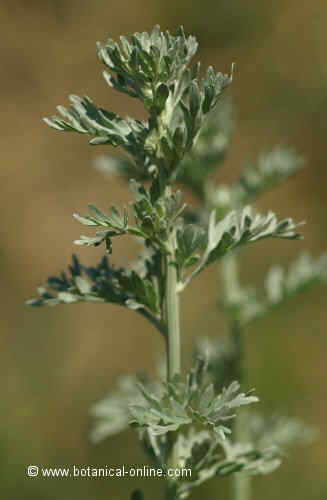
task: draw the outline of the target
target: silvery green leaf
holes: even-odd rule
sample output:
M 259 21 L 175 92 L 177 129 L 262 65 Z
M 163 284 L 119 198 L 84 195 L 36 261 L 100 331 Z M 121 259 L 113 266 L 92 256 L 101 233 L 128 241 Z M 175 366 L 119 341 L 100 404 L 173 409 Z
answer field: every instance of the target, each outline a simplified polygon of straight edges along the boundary
M 67 108 L 61 106 L 57 107 L 58 115 L 44 120 L 49 126 L 61 131 L 73 131 L 91 136 L 90 143 L 93 145 L 106 144 L 116 147 L 121 147 L 129 154 L 136 159 L 137 164 L 145 163 L 145 153 L 142 151 L 145 138 L 148 132 L 147 124 L 140 121 L 129 118 L 124 119 L 114 113 L 105 110 L 95 105 L 91 99 L 87 97 L 80 97 L 73 95 L 69 97 L 71 105 Z
M 120 44 L 116 43 L 110 39 L 104 44 L 98 43 L 98 55 L 101 61 L 106 65 L 110 72 L 104 72 L 105 79 L 110 86 L 133 97 L 137 97 L 143 100 L 147 106 L 157 106 L 159 110 L 163 92 L 163 85 L 169 85 L 179 78 L 197 49 L 197 43 L 194 37 L 186 37 L 181 27 L 173 36 L 167 31 L 162 33 L 157 25 L 150 33 L 136 33 L 130 37 L 120 37 Z
M 131 299 L 127 299 L 125 303 L 128 308 L 132 310 L 136 310 L 140 309 L 144 307 L 144 305 Z
M 222 221 L 215 222 L 215 215 L 211 215 L 208 232 L 208 243 L 207 252 L 209 255 L 209 261 L 225 253 L 229 250 L 243 244 L 253 242 L 270 237 L 276 238 L 297 239 L 301 237 L 296 230 L 299 224 L 294 223 L 292 219 L 286 219 L 278 222 L 277 216 L 272 212 L 268 212 L 265 216 L 254 213 L 251 207 L 245 207 L 243 210 L 230 212 Z M 227 242 L 222 246 L 223 240 L 228 235 Z
M 229 447 L 229 456 L 226 461 L 222 461 L 217 469 L 217 475 L 222 476 L 229 475 L 235 472 L 241 472 L 250 476 L 259 475 L 264 475 L 269 474 L 278 468 L 282 462 L 278 452 L 274 447 L 261 450 L 254 449 L 247 445 L 237 445 Z
M 83 235 L 80 236 L 80 239 L 74 241 L 74 244 L 80 246 L 97 246 L 101 244 L 106 238 L 106 233 L 101 233 L 94 237 L 90 237 Z
M 180 275 L 182 275 L 183 270 L 190 266 L 194 265 L 198 261 L 200 257 L 199 252 L 202 250 L 205 243 L 205 231 L 201 226 L 197 226 L 192 224 L 186 224 L 177 229 L 177 237 L 176 260 L 177 267 Z
M 192 472 L 191 476 L 184 481 L 180 483 L 178 490 L 182 498 L 187 497 L 193 489 L 217 475 L 217 471 L 223 456 L 223 452 L 221 448 L 220 441 L 211 433 L 207 431 L 200 431 L 194 427 L 190 427 L 185 433 L 179 433 L 175 445 L 178 450 L 180 459 L 179 464 L 179 468 L 190 468 Z
M 84 225 L 89 226 L 97 226 L 99 225 L 98 222 L 89 217 L 85 217 L 76 213 L 72 215 L 77 221 Z
M 215 193 L 219 191 L 213 184 L 208 182 L 208 175 L 215 169 L 222 164 L 227 148 L 229 144 L 233 127 L 232 110 L 230 99 L 222 99 L 215 108 L 211 111 L 202 125 L 192 148 L 183 159 L 181 165 L 178 170 L 178 180 L 188 187 L 202 200 L 209 199 L 209 191 Z M 215 207 L 216 203 L 211 205 Z
M 87 279 L 80 276 L 76 276 L 75 281 L 77 287 L 80 292 L 85 295 L 90 294 L 92 290 L 92 286 L 91 282 Z
M 51 306 L 63 303 L 90 302 L 105 302 L 131 308 L 144 317 L 162 334 L 166 335 L 166 328 L 159 311 L 159 296 L 160 290 L 151 274 L 156 265 L 156 255 L 146 257 L 144 261 L 146 269 L 141 278 L 137 272 L 114 267 L 105 256 L 96 267 L 90 267 L 82 266 L 76 256 L 73 256 L 73 261 L 69 268 L 67 273 L 62 273 L 58 276 L 51 276 L 45 285 L 38 288 L 38 298 L 27 301 L 28 305 L 35 306 L 47 305 Z M 154 281 L 150 282 L 150 276 Z
M 231 431 L 227 423 L 235 417 L 235 410 L 244 405 L 248 405 L 258 401 L 258 398 L 250 394 L 241 393 L 239 384 L 234 382 L 217 394 L 208 384 L 204 364 L 198 359 L 195 365 L 187 375 L 185 380 L 179 375 L 167 383 L 163 383 L 160 395 L 142 389 L 145 405 L 132 405 L 130 409 L 133 416 L 132 423 L 142 428 L 147 428 L 155 435 L 164 435 L 172 430 L 176 431 L 182 427 L 193 425 L 213 433 L 213 437 L 224 440 Z
M 63 303 L 67 303 L 67 304 L 76 302 L 78 301 L 77 297 L 73 294 L 68 292 L 59 292 L 58 295 L 58 300 Z
M 81 246 L 97 246 L 104 242 L 106 242 L 107 252 L 111 254 L 112 246 L 111 238 L 125 234 L 132 234 L 135 236 L 142 236 L 142 233 L 136 228 L 128 226 L 128 216 L 126 208 L 121 213 L 116 207 L 112 206 L 110 214 L 106 214 L 90 203 L 89 208 L 91 215 L 85 216 L 81 216 L 77 214 L 74 214 L 75 219 L 87 226 L 102 227 L 108 228 L 108 231 L 101 231 L 97 232 L 95 237 L 82 236 L 77 240 L 74 243 Z
M 296 239 L 300 239 L 301 237 L 297 230 L 298 225 L 291 218 L 278 221 L 277 217 L 273 212 L 269 212 L 265 215 L 260 215 L 254 212 L 251 207 L 247 206 L 241 210 L 235 210 L 227 214 L 222 220 L 216 221 L 216 212 L 212 210 L 209 220 L 207 231 L 207 244 L 198 265 L 190 275 L 184 279 L 184 282 L 180 284 L 180 290 L 184 289 L 194 277 L 202 271 L 207 266 L 240 246 L 258 241 L 267 238 Z

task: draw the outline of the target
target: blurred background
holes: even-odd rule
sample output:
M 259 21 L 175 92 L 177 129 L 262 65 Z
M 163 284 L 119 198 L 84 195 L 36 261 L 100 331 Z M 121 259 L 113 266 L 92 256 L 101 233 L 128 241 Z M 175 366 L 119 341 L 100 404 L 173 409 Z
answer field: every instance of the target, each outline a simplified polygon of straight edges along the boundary
M 237 123 L 231 152 L 219 178 L 223 182 L 236 178 L 243 164 L 276 145 L 291 145 L 307 158 L 308 166 L 293 179 L 261 200 L 259 208 L 271 208 L 281 215 L 307 221 L 304 241 L 261 243 L 243 256 L 243 280 L 259 283 L 272 263 L 287 263 L 301 250 L 306 249 L 317 255 L 327 249 L 326 129 L 327 91 L 327 60 L 325 54 L 327 38 L 327 7 L 325 1 L 265 0 L 204 0 L 197 2 L 162 0 L 123 2 L 72 0 L 0 0 L 1 35 L 1 170 L 0 288 L 2 311 L 0 318 L 1 336 L 0 490 L 2 499 L 28 500 L 127 499 L 133 487 L 143 487 L 148 499 L 161 495 L 161 481 L 116 479 L 62 480 L 25 478 L 26 464 L 49 466 L 144 464 L 134 433 L 123 434 L 94 447 L 88 443 L 89 406 L 114 386 L 117 375 L 145 370 L 152 372 L 163 350 L 161 339 L 140 317 L 110 305 L 78 305 L 34 310 L 26 307 L 23 301 L 35 295 L 35 288 L 50 275 L 66 268 L 73 250 L 72 242 L 80 233 L 80 226 L 70 217 L 74 211 L 83 212 L 89 202 L 96 202 L 99 207 L 128 202 L 129 194 L 125 185 L 117 179 L 108 180 L 91 167 L 96 155 L 108 151 L 106 147 L 91 148 L 83 136 L 56 133 L 42 123 L 41 118 L 53 113 L 57 104 L 65 104 L 69 93 L 87 94 L 108 109 L 133 116 L 143 117 L 139 104 L 110 90 L 101 77 L 102 68 L 95 55 L 95 41 L 149 29 L 156 23 L 173 31 L 180 23 L 200 40 L 200 60 L 226 73 L 234 60 L 238 66 L 231 92 L 236 111 Z M 314 444 L 287 456 L 281 469 L 266 478 L 256 479 L 254 499 L 294 498 L 315 500 L 327 498 L 327 422 L 326 376 L 327 322 L 326 289 L 320 287 L 303 295 L 248 331 L 248 355 L 251 385 L 258 390 L 262 408 L 300 417 L 308 423 L 320 428 L 320 437 Z M 183 297 L 184 356 L 188 360 L 195 338 L 200 334 L 221 335 L 225 327 L 216 308 L 216 273 L 210 272 L 202 275 Z M 228 479 L 211 482 L 199 489 L 192 498 L 217 498 L 224 494 Z M 123 239 L 115 244 L 114 261 L 122 265 L 135 256 L 135 248 Z M 79 253 L 86 263 L 96 262 L 102 250 L 81 249 Z

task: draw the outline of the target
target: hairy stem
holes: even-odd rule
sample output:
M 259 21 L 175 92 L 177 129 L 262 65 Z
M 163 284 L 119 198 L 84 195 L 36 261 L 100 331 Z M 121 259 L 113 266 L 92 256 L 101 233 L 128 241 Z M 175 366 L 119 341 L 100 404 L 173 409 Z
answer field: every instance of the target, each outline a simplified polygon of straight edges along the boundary
M 231 254 L 223 259 L 222 268 L 222 273 L 224 285 L 224 294 L 226 302 L 231 306 L 237 302 L 242 292 L 239 280 L 239 276 L 237 258 L 235 254 Z M 234 347 L 234 375 L 240 383 L 244 383 L 246 379 L 246 375 L 244 353 L 244 341 L 242 327 L 240 323 L 237 319 L 233 319 L 230 323 L 230 333 Z M 239 472 L 234 474 L 232 478 L 233 486 L 233 500 L 251 500 L 251 477 L 244 473 Z M 246 443 L 249 441 L 249 437 L 248 414 L 247 409 L 241 409 L 238 413 L 234 421 L 234 438 L 235 442 Z

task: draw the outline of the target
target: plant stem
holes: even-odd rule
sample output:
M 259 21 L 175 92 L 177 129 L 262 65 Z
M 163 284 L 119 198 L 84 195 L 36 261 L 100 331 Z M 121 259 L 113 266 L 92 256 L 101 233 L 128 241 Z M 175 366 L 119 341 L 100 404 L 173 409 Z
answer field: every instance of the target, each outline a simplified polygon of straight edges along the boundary
M 243 472 L 238 472 L 233 475 L 232 479 L 233 483 L 233 496 L 234 500 L 251 500 L 251 477 Z M 244 443 L 248 442 L 248 413 L 246 409 L 241 409 L 237 415 L 233 425 L 235 425 L 234 430 L 235 441 L 240 443 Z
M 178 280 L 177 279 L 177 271 L 175 265 L 173 264 L 176 244 L 176 236 L 174 230 L 170 236 L 169 245 L 170 253 L 166 258 L 166 315 L 168 330 L 167 343 L 168 341 L 167 354 L 167 376 L 170 381 L 175 375 L 180 373 L 181 369 L 181 356 L 180 333 L 179 295 L 177 289 Z
M 233 320 L 230 325 L 230 329 L 235 351 L 235 361 L 234 368 L 235 376 L 242 385 L 246 380 L 246 372 L 244 368 L 245 361 L 244 350 L 244 342 L 242 328 L 240 322 L 237 320 Z M 238 472 L 233 475 L 233 496 L 234 500 L 251 500 L 251 477 L 245 473 L 242 472 Z M 248 412 L 247 408 L 241 408 L 238 412 L 234 421 L 234 438 L 236 443 L 248 443 L 250 439 L 249 433 Z
M 224 291 L 225 299 L 230 306 L 237 303 L 242 293 L 240 283 L 236 254 L 232 254 L 225 257 L 222 264 L 222 273 L 224 285 Z M 240 383 L 244 383 L 246 379 L 245 361 L 244 356 L 244 343 L 242 327 L 240 321 L 235 318 L 230 323 L 230 333 L 234 348 L 234 375 Z M 251 477 L 244 473 L 239 472 L 234 474 L 232 478 L 233 484 L 233 500 L 251 500 Z M 248 413 L 247 409 L 241 409 L 238 413 L 234 421 L 234 441 L 240 443 L 247 443 L 249 440 L 249 436 Z
M 176 266 L 173 263 L 175 259 L 176 237 L 174 229 L 170 236 L 168 244 L 170 253 L 167 255 L 165 264 L 166 272 L 166 283 L 165 306 L 166 317 L 168 333 L 167 336 L 167 380 L 172 380 L 174 376 L 180 374 L 181 370 L 181 352 L 180 329 L 179 296 L 177 289 L 178 282 Z M 178 444 L 174 433 L 170 432 L 167 438 L 170 444 L 170 450 L 169 467 L 178 469 L 180 465 L 180 457 Z M 166 492 L 167 500 L 178 500 L 178 482 L 175 480 L 168 480 Z

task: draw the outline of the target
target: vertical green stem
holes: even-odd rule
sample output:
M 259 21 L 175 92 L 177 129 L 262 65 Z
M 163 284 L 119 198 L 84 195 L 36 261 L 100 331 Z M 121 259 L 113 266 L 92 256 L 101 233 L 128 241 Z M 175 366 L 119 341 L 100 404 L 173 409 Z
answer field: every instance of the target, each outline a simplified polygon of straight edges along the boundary
M 180 373 L 181 369 L 181 353 L 180 330 L 179 296 L 177 289 L 178 280 L 177 279 L 177 271 L 175 265 L 173 264 L 176 244 L 176 238 L 174 230 L 170 237 L 169 243 L 170 255 L 167 256 L 166 261 L 166 314 L 168 331 L 167 365 L 167 377 L 171 380 L 175 375 Z
M 173 377 L 181 372 L 181 352 L 180 329 L 179 294 L 177 290 L 178 280 L 176 267 L 174 266 L 176 243 L 176 232 L 173 230 L 170 236 L 168 244 L 170 254 L 166 258 L 166 295 L 165 299 L 166 319 L 168 328 L 167 345 L 167 379 L 171 381 Z M 179 450 L 174 433 L 170 432 L 168 436 L 171 451 L 169 461 L 169 467 L 174 468 L 179 468 L 180 462 Z M 176 500 L 179 498 L 178 491 L 178 484 L 177 480 L 168 480 L 166 494 L 168 500 Z
M 232 479 L 233 483 L 233 500 L 251 500 L 251 477 L 245 473 L 241 472 L 238 472 L 233 475 Z M 235 441 L 243 443 L 248 441 L 248 416 L 247 409 L 242 409 L 238 414 L 235 420 L 235 424 L 234 431 Z
M 235 320 L 231 322 L 230 329 L 235 349 L 235 375 L 240 383 L 244 383 L 246 380 L 246 372 L 244 368 L 245 361 L 244 352 L 244 342 L 242 329 L 239 321 Z M 239 472 L 234 474 L 232 479 L 233 483 L 233 496 L 234 500 L 251 500 L 251 477 L 245 473 Z M 234 422 L 234 438 L 236 442 L 242 443 L 246 443 L 249 441 L 248 408 L 241 408 L 238 412 Z
M 222 264 L 222 273 L 224 285 L 224 295 L 229 305 L 236 304 L 242 292 L 239 280 L 239 275 L 238 271 L 237 258 L 235 253 L 225 257 Z M 230 332 L 235 350 L 234 369 L 235 376 L 240 383 L 244 383 L 246 379 L 245 361 L 244 352 L 244 339 L 241 325 L 238 319 L 233 319 L 230 323 Z M 232 478 L 233 484 L 233 500 L 251 500 L 251 477 L 244 473 L 239 472 L 234 474 Z M 234 423 L 234 436 L 235 442 L 246 443 L 249 441 L 249 437 L 248 414 L 247 409 L 241 409 L 236 416 Z

